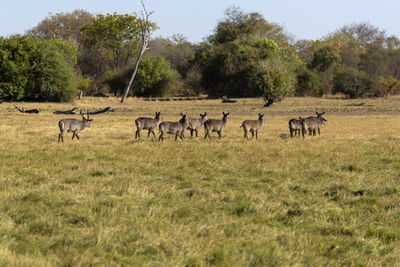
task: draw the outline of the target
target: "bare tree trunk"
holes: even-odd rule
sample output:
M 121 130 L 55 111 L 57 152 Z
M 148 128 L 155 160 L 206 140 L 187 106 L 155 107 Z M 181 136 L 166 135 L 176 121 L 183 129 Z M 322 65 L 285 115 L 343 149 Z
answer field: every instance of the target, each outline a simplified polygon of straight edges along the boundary
M 121 103 L 124 103 L 127 96 L 129 92 L 129 90 L 132 84 L 136 74 L 139 64 L 139 62 L 146 49 L 147 45 L 147 40 L 143 38 L 142 43 L 134 68 L 134 69 L 129 82 L 123 93 L 121 100 Z
M 151 33 L 151 26 L 149 20 L 150 15 L 154 12 L 148 12 L 143 2 L 143 0 L 141 0 L 142 5 L 143 9 L 142 16 L 142 21 L 140 22 L 141 32 L 141 44 L 137 59 L 134 68 L 133 72 L 127 87 L 126 87 L 124 91 L 121 99 L 121 103 L 124 103 L 134 79 L 139 65 L 140 60 L 147 48 L 148 41 L 150 37 Z

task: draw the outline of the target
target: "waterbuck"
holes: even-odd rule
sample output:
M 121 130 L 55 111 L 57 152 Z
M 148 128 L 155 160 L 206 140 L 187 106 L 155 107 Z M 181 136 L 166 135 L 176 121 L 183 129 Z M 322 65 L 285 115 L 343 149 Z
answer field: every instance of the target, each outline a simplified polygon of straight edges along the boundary
M 196 139 L 198 136 L 198 131 L 202 126 L 208 119 L 207 114 L 207 112 L 203 113 L 205 114 L 200 114 L 200 119 L 194 118 L 190 118 L 189 121 L 188 127 L 185 129 L 190 130 L 191 137 L 193 137 L 193 133 L 195 130 L 196 134 Z
M 230 112 L 226 113 L 222 112 L 223 116 L 222 120 L 210 119 L 209 119 L 204 123 L 205 135 L 204 139 L 208 138 L 207 137 L 208 135 L 209 139 L 211 139 L 210 135 L 210 131 L 213 132 L 217 132 L 218 134 L 218 138 L 221 138 L 221 134 L 226 124 L 231 118 L 229 114 L 230 114 Z
M 183 142 L 183 133 L 185 129 L 186 129 L 189 123 L 189 118 L 186 112 L 185 114 L 179 113 L 183 117 L 178 121 L 180 122 L 170 122 L 166 121 L 159 124 L 159 130 L 160 134 L 158 142 L 159 140 L 164 141 L 164 134 L 166 133 L 171 134 L 175 134 L 175 142 L 179 136 Z
M 290 121 L 289 119 L 289 128 L 291 137 L 296 136 L 296 135 L 300 136 L 300 132 L 302 128 L 302 124 L 300 120 L 295 119 L 291 119 Z M 294 136 L 293 134 L 294 132 Z
M 87 114 L 87 118 L 85 118 L 81 110 L 80 115 L 81 115 L 83 120 L 81 121 L 74 119 L 69 118 L 60 120 L 58 124 L 59 126 L 60 132 L 58 138 L 58 142 L 63 141 L 61 142 L 65 142 L 63 136 L 65 132 L 73 132 L 72 139 L 73 140 L 75 136 L 79 141 L 79 138 L 78 133 L 87 127 L 91 127 L 89 122 L 93 120 L 89 118 L 89 114 Z
M 306 119 L 311 119 L 321 123 L 319 125 L 317 128 L 314 128 L 312 132 L 315 137 L 316 133 L 316 129 L 319 129 L 318 130 L 319 136 L 320 134 L 320 125 L 324 125 L 325 124 L 327 120 L 321 116 L 325 114 L 325 112 L 319 113 L 320 112 L 316 112 L 317 116 L 318 117 L 313 117 L 311 116 Z M 309 135 L 311 135 L 311 131 L 310 130 Z
M 320 136 L 320 126 L 324 124 L 327 120 L 322 117 L 322 115 L 326 113 L 322 112 L 324 113 L 318 113 L 317 111 L 317 117 L 313 117 L 303 118 L 299 117 L 300 120 L 302 124 L 302 131 L 303 139 L 307 133 L 308 131 L 310 136 L 312 132 L 314 136 L 315 134 L 316 136 L 316 131 L 318 128 L 318 132 Z
M 260 130 L 263 123 L 264 121 L 265 123 L 264 114 L 259 113 L 259 115 L 258 120 L 247 120 L 243 121 L 241 126 L 239 127 L 243 127 L 244 133 L 244 138 L 247 138 L 248 140 L 248 132 L 250 131 L 252 134 L 252 138 L 254 138 L 254 131 L 256 134 L 256 140 L 258 137 L 258 130 Z
M 163 118 L 161 117 L 160 112 L 156 112 L 155 114 L 155 118 L 141 117 L 140 117 L 135 120 L 135 125 L 136 123 L 137 130 L 135 134 L 135 139 L 139 138 L 140 140 L 140 132 L 142 129 L 147 130 L 148 130 L 148 137 L 149 137 L 151 132 L 155 138 L 155 134 L 154 130 L 162 120 Z

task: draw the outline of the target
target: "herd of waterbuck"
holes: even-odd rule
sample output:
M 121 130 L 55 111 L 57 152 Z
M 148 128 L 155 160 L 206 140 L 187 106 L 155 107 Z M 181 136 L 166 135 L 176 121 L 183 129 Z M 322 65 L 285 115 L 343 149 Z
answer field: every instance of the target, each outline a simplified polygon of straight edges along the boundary
M 208 137 L 211 139 L 210 132 L 217 132 L 219 138 L 221 138 L 223 130 L 227 122 L 231 119 L 230 112 L 226 113 L 222 112 L 223 116 L 221 120 L 213 119 L 208 119 L 207 113 L 201 114 L 199 119 L 195 118 L 191 118 L 186 114 L 181 113 L 182 118 L 177 122 L 163 121 L 160 111 L 156 113 L 154 118 L 140 117 L 135 120 L 136 128 L 135 139 L 140 137 L 141 130 L 148 130 L 148 138 L 152 132 L 154 137 L 156 137 L 154 131 L 158 126 L 159 132 L 159 136 L 158 141 L 163 141 L 165 133 L 171 134 L 175 134 L 175 141 L 178 137 L 183 141 L 185 129 L 190 131 L 192 138 L 195 131 L 197 138 L 198 136 L 198 131 L 204 124 L 205 133 L 204 140 Z M 289 124 L 290 136 L 293 137 L 297 135 L 300 136 L 300 129 L 303 137 L 308 133 L 310 135 L 316 135 L 316 130 L 318 130 L 318 134 L 320 134 L 320 126 L 325 124 L 326 120 L 322 116 L 325 112 L 320 113 L 316 112 L 317 116 L 315 117 L 310 116 L 306 118 L 299 117 L 299 119 L 290 119 Z M 72 119 L 69 118 L 60 120 L 58 124 L 60 131 L 57 142 L 64 141 L 63 136 L 65 132 L 73 132 L 72 141 L 75 137 L 79 139 L 78 133 L 87 127 L 90 127 L 90 123 L 89 114 L 87 114 L 87 119 L 81 111 L 82 120 Z M 260 130 L 264 121 L 265 123 L 264 114 L 259 114 L 258 120 L 247 120 L 243 121 L 240 127 L 243 128 L 244 134 L 244 138 L 248 138 L 248 133 L 251 132 L 253 139 L 255 134 L 257 140 L 258 137 L 258 130 Z

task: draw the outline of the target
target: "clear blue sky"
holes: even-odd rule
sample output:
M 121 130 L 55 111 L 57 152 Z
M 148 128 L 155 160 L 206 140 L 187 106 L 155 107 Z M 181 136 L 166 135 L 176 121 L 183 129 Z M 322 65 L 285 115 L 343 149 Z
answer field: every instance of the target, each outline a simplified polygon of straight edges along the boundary
M 182 34 L 187 37 L 189 41 L 197 43 L 212 33 L 219 20 L 224 19 L 224 10 L 232 6 L 240 7 L 246 12 L 259 12 L 270 22 L 274 22 L 279 24 L 296 39 L 318 39 L 332 32 L 346 24 L 357 22 L 368 22 L 390 33 L 400 37 L 400 21 L 399 17 L 400 5 L 400 0 L 308 0 L 177 0 L 144 0 L 148 10 L 155 10 L 151 18 L 160 28 L 153 36 L 169 37 L 174 34 Z M 16 33 L 22 34 L 27 30 L 35 26 L 51 13 L 70 12 L 76 9 L 83 9 L 91 13 L 100 13 L 104 14 L 116 12 L 120 14 L 140 12 L 141 8 L 140 0 L 68 0 L 64 1 L 50 0 L 0 0 L 0 36 L 6 36 Z

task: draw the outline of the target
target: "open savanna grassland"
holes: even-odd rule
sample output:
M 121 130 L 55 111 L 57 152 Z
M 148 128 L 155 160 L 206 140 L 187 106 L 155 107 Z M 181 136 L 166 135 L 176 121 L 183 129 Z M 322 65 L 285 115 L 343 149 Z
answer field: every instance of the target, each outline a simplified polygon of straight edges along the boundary
M 400 98 L 351 100 L 308 98 L 289 98 L 269 108 L 264 108 L 262 99 L 241 99 L 235 104 L 222 104 L 220 100 L 172 101 L 146 101 L 132 98 L 122 105 L 117 98 L 85 99 L 72 104 L 36 103 L 18 103 L 25 108 L 38 108 L 42 111 L 36 115 L 18 113 L 9 102 L 0 105 L 0 265 L 50 266 L 59 265 L 136 265 L 201 266 L 338 265 L 399 266 L 400 260 Z M 203 140 L 203 128 L 198 139 L 190 139 L 187 131 L 185 141 L 174 141 L 171 135 L 161 144 L 143 132 L 141 140 L 135 140 L 134 119 L 140 116 L 152 116 L 159 110 L 165 120 L 177 121 L 181 111 L 195 117 L 207 110 L 210 118 L 222 118 L 222 111 L 231 112 L 232 117 L 219 141 L 214 132 L 211 140 Z M 79 115 L 52 115 L 55 109 L 69 109 L 74 107 L 92 110 L 112 106 L 117 112 L 93 115 L 92 127 L 81 132 L 79 141 L 71 141 L 71 133 L 65 134 L 65 143 L 57 143 L 58 120 Z M 311 115 L 317 111 L 326 111 L 327 125 L 321 127 L 321 136 L 301 138 L 289 138 L 288 119 Z M 244 140 L 240 123 L 246 119 L 255 119 L 260 111 L 267 119 L 257 140 Z

